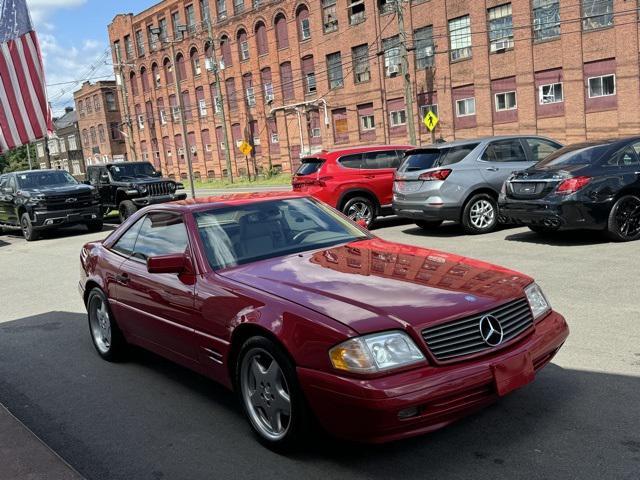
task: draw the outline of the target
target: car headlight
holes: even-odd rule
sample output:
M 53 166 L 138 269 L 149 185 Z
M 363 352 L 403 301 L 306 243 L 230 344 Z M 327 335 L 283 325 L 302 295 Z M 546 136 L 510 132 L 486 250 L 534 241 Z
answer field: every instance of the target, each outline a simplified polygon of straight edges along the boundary
M 329 352 L 330 359 L 334 368 L 355 373 L 375 373 L 409 365 L 424 361 L 425 357 L 412 340 L 406 333 L 398 331 L 379 333 L 353 338 L 333 347 Z
M 177 188 L 175 189 L 184 189 L 184 184 L 180 182 L 176 183 L 175 187 Z
M 174 183 L 170 183 L 169 185 L 169 189 L 172 193 L 173 192 L 176 190 L 176 184 Z
M 550 305 L 548 301 L 544 295 L 540 287 L 535 283 L 534 283 L 525 288 L 525 293 L 529 304 L 533 314 L 534 320 L 538 319 L 546 313 L 551 309 Z
M 138 190 L 141 194 L 146 194 L 148 190 L 146 186 L 140 186 L 139 185 Z

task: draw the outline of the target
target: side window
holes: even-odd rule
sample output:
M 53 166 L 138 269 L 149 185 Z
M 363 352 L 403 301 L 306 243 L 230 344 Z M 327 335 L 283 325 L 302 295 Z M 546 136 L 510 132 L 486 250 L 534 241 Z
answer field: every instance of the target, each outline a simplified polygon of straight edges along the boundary
M 368 152 L 364 154 L 364 162 L 363 168 L 370 169 L 380 169 L 397 168 L 397 164 L 399 163 L 397 155 L 393 149 L 388 151 Z
M 609 160 L 604 164 L 607 166 L 615 166 L 619 167 L 634 166 L 640 164 L 637 152 L 640 152 L 640 143 L 637 143 L 631 146 L 628 146 L 611 156 Z
M 8 182 L 8 176 L 0 176 L 0 190 L 4 189 L 7 186 Z
M 404 159 L 405 153 L 405 151 L 401 150 L 399 150 L 394 153 L 396 153 L 397 159 L 393 165 L 393 168 L 399 168 L 402 163 Z
M 448 151 L 443 157 L 438 166 L 445 166 L 454 164 L 459 162 L 472 152 L 479 144 L 475 143 L 473 144 L 468 144 L 452 147 Z
M 136 241 L 133 256 L 135 258 L 145 260 L 150 257 L 179 253 L 184 253 L 188 244 L 188 240 L 186 228 L 183 222 L 182 216 L 171 212 L 153 212 L 148 214 L 145 218 Z
M 124 255 L 127 256 L 131 255 L 133 253 L 137 238 L 141 227 L 146 217 L 140 219 L 123 234 L 112 247 L 112 250 Z
M 96 185 L 98 182 L 98 169 L 96 168 L 91 168 L 91 166 L 88 170 L 88 178 L 89 182 L 93 185 Z
M 16 177 L 13 175 L 9 177 L 8 183 L 8 187 L 14 194 L 17 190 L 17 186 Z
M 106 167 L 102 167 L 98 169 L 97 170 L 97 180 L 99 183 L 101 175 L 102 176 L 107 176 L 108 178 L 108 171 Z M 108 180 L 105 184 L 109 183 Z
M 545 158 L 552 153 L 562 147 L 549 141 L 541 139 L 533 138 L 527 138 L 526 141 L 531 151 L 533 156 L 533 160 L 537 162 Z
M 362 154 L 355 154 L 351 155 L 346 155 L 341 157 L 338 161 L 343 167 L 348 168 L 359 169 L 363 168 L 363 163 Z
M 521 162 L 526 161 L 526 155 L 519 139 L 512 139 L 508 140 L 503 140 L 491 142 L 482 155 L 482 160 L 492 162 Z

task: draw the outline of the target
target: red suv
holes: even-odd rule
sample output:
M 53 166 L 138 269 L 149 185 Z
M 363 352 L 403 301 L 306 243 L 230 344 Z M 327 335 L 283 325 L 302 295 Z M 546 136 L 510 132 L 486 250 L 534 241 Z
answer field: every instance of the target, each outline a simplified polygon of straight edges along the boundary
M 400 165 L 405 151 L 415 147 L 404 145 L 382 145 L 353 147 L 330 151 L 324 150 L 303 159 L 301 165 L 292 180 L 293 190 L 310 195 L 341 211 L 353 220 L 365 220 L 368 225 L 372 223 L 378 215 L 391 214 L 392 190 L 395 171 Z

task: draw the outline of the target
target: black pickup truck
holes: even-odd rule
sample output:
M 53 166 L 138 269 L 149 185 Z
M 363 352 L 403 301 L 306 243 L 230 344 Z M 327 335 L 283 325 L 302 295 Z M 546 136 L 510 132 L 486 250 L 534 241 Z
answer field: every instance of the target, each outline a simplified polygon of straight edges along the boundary
M 98 191 L 93 187 L 79 183 L 67 172 L 61 170 L 35 170 L 4 174 L 0 176 L 0 229 L 21 229 L 26 241 L 38 240 L 41 231 L 76 224 L 85 224 L 91 233 L 101 231 L 103 227 L 103 218 Z
M 156 170 L 150 162 L 124 162 L 110 164 L 87 166 L 87 183 L 97 188 L 100 194 L 104 214 L 112 210 L 118 210 L 121 222 L 125 220 L 140 208 L 149 205 L 187 199 L 186 193 L 176 191 L 184 188 L 183 184 L 169 179 L 163 178 L 161 173 Z

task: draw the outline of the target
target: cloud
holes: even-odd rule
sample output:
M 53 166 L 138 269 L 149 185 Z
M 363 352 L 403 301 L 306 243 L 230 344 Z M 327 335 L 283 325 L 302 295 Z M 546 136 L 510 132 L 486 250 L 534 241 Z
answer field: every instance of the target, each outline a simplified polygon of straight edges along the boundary
M 61 9 L 78 7 L 85 4 L 87 0 L 28 0 L 27 2 L 29 6 L 32 18 L 36 24 L 40 24 L 47 16 L 53 12 Z

